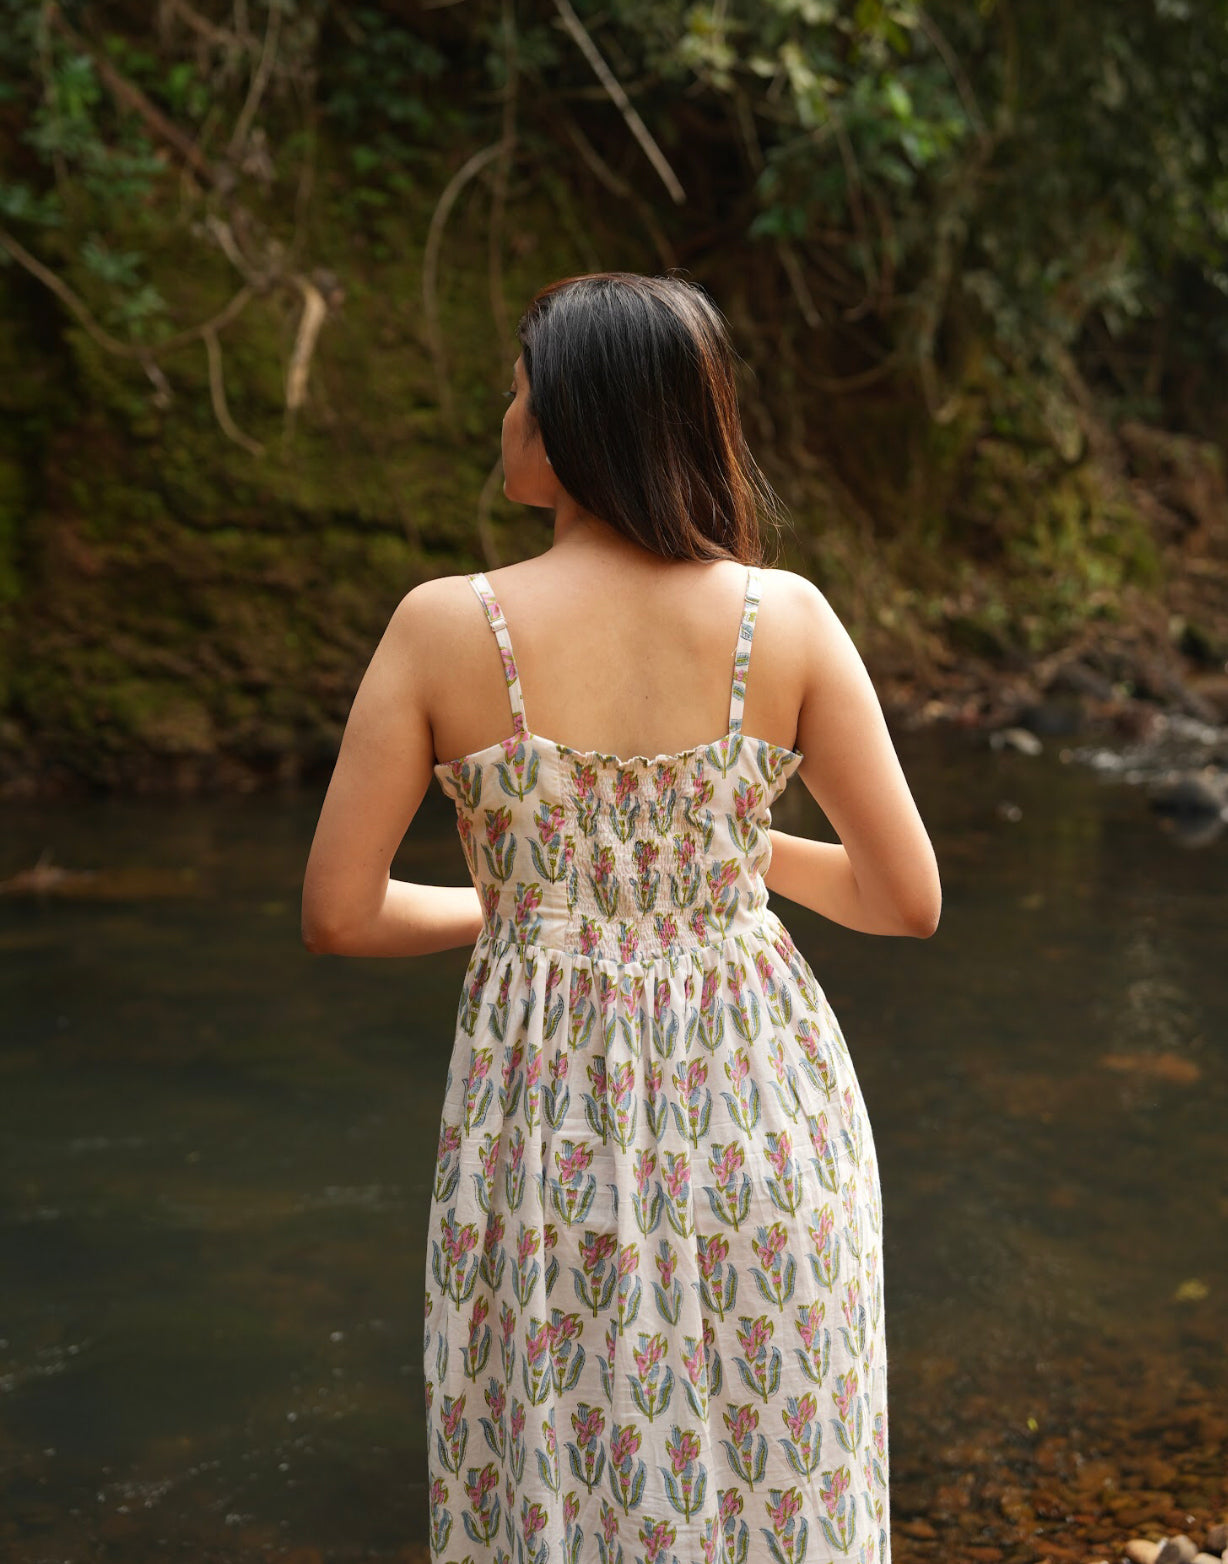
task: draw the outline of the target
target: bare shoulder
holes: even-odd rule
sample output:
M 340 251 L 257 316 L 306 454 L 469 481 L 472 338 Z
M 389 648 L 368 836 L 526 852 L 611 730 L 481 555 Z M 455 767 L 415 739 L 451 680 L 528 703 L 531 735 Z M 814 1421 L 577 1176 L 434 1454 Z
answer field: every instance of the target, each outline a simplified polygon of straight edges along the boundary
M 419 692 L 432 702 L 440 688 L 450 687 L 453 674 L 465 676 L 482 667 L 482 658 L 490 652 L 485 643 L 490 637 L 474 590 L 464 575 L 447 575 L 424 580 L 405 593 L 393 611 L 384 638 L 404 668 L 410 670 Z
M 847 638 L 843 625 L 822 590 L 810 579 L 793 570 L 771 568 L 762 570 L 761 604 L 768 609 L 767 621 L 777 627 L 782 639 L 788 639 L 800 651 L 804 648 L 820 651 L 834 640 Z
M 388 633 L 416 658 L 420 666 L 450 659 L 477 643 L 479 627 L 484 627 L 483 613 L 472 587 L 464 575 L 445 575 L 422 581 L 404 595 L 394 610 Z
M 451 575 L 427 579 L 417 584 L 402 597 L 391 617 L 407 636 L 417 633 L 436 634 L 463 623 L 471 616 L 475 601 L 473 589 L 464 575 Z

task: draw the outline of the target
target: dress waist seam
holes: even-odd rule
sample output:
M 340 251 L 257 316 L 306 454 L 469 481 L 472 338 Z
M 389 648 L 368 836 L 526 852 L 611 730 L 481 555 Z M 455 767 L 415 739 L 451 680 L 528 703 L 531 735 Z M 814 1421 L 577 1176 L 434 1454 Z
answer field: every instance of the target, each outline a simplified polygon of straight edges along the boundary
M 717 940 L 697 944 L 679 945 L 658 951 L 655 955 L 641 954 L 630 960 L 594 953 L 590 954 L 564 946 L 500 935 L 483 928 L 474 946 L 475 955 L 480 949 L 499 954 L 521 952 L 530 955 L 564 958 L 572 965 L 630 973 L 664 967 L 674 970 L 694 962 L 702 965 L 705 954 L 718 956 L 730 946 L 737 946 L 749 939 L 772 941 L 783 927 L 774 911 L 766 905 L 754 921 L 731 931 Z

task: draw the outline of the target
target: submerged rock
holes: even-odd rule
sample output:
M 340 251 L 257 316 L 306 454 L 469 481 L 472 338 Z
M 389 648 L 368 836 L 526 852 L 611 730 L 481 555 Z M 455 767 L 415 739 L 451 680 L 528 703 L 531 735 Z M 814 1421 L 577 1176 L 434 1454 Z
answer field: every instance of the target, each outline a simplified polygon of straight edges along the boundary
M 1150 797 L 1152 807 L 1159 812 L 1185 816 L 1220 817 L 1228 810 L 1228 774 L 1212 767 L 1206 767 L 1199 771 L 1173 774 L 1154 783 Z

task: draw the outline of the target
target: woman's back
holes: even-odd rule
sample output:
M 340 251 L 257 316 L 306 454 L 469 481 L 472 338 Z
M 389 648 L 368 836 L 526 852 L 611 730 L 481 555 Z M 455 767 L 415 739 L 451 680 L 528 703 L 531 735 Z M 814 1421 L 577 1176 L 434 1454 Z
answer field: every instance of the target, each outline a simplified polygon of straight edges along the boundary
M 628 757 L 674 753 L 716 740 L 725 733 L 732 669 L 743 608 L 748 567 L 733 561 L 702 563 L 664 561 L 619 548 L 554 549 L 542 556 L 487 574 L 511 632 L 530 731 L 576 749 Z M 455 577 L 431 584 L 438 629 L 430 670 L 430 719 L 438 760 L 474 753 L 509 733 L 507 701 L 496 642 L 464 578 Z M 798 578 L 785 571 L 763 570 L 751 676 L 746 693 L 744 731 L 785 748 L 794 748 L 801 698 L 800 662 L 795 653 Z

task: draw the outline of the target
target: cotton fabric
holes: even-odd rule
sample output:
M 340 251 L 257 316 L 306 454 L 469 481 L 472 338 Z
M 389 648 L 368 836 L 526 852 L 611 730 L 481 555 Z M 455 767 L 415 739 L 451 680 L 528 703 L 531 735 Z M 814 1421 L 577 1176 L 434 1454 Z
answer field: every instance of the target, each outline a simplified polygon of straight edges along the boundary
M 770 811 L 803 755 L 743 733 L 742 712 L 762 579 L 751 567 L 734 661 L 728 731 L 713 743 L 651 757 L 580 752 L 529 731 L 508 625 L 483 572 L 469 577 L 499 643 L 514 729 L 507 739 L 434 769 L 449 799 L 485 920 L 462 983 L 429 1223 L 425 1336 L 431 1557 L 436 1564 L 890 1564 L 888 1423 L 880 1181 L 871 1126 L 849 1049 L 819 983 L 766 898 Z

